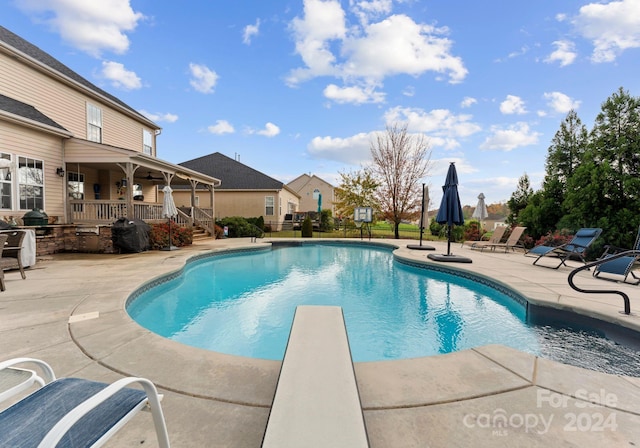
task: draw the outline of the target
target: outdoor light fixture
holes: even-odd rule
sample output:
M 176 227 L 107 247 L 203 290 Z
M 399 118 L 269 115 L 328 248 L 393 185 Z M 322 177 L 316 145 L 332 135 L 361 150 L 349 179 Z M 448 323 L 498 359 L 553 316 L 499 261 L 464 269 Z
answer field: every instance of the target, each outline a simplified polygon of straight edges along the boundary
M 65 172 L 63 167 L 58 167 L 56 170 L 56 174 L 61 177 L 64 177 Z

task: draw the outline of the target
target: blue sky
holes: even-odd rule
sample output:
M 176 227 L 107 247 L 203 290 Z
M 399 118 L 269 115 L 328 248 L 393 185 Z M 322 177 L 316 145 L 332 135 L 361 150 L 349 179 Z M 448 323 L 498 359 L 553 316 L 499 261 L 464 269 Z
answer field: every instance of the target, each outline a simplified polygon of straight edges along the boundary
M 425 182 L 431 187 L 432 207 L 437 207 L 448 164 L 456 161 L 462 204 L 475 205 L 481 191 L 489 203 L 508 200 L 522 175 L 527 172 L 535 189 L 540 188 L 548 146 L 568 111 L 573 108 L 589 130 L 603 102 L 621 86 L 635 97 L 640 93 L 640 0 L 601 1 L 555 0 L 518 1 L 314 0 L 155 1 L 151 0 L 11 0 L 0 5 L 0 24 L 45 50 L 83 76 L 150 117 L 164 129 L 158 141 L 158 156 L 175 164 L 218 151 L 286 183 L 303 173 L 315 174 L 337 185 L 340 173 L 359 169 L 370 161 L 370 141 L 389 124 L 406 122 L 411 133 L 424 133 L 429 139 L 432 164 Z

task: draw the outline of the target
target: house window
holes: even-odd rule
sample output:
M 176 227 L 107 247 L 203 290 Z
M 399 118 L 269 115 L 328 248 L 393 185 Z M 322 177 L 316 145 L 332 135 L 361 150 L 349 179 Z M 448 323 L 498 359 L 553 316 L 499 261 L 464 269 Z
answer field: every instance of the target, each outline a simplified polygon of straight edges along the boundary
M 274 198 L 273 196 L 266 196 L 265 199 L 265 215 L 268 216 L 273 216 L 274 214 L 274 207 L 275 203 Z
M 153 154 L 153 141 L 152 134 L 151 132 L 147 130 L 143 130 L 143 152 L 144 154 L 152 156 Z
M 43 161 L 24 157 L 18 157 L 18 181 L 19 201 L 20 209 L 43 209 L 44 205 L 44 178 Z
M 199 197 L 197 194 L 195 197 L 195 201 L 194 206 L 199 207 L 200 203 L 199 205 L 200 200 L 199 202 Z
M 12 209 L 12 186 L 10 166 L 12 158 L 10 154 L 2 153 L 0 151 L 0 157 L 1 161 L 0 168 L 0 209 Z
M 102 113 L 101 109 L 91 104 L 87 104 L 87 140 L 95 142 L 102 143 Z

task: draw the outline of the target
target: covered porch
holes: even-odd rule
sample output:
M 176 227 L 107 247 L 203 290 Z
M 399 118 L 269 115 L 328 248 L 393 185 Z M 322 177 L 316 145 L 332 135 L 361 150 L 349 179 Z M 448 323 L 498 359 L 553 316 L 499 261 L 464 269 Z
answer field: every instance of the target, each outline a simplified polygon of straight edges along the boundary
M 180 207 L 178 216 L 175 220 L 178 224 L 187 226 L 194 225 L 201 227 L 210 235 L 214 235 L 214 187 L 220 185 L 220 180 L 178 165 L 173 164 L 138 152 L 72 138 L 65 142 L 63 170 L 60 177 L 66 177 L 66 197 L 64 203 L 65 223 L 80 225 L 110 225 L 120 217 L 137 218 L 150 223 L 159 222 L 165 219 L 162 215 L 163 187 L 188 186 L 191 192 L 190 201 L 187 207 Z M 195 197 L 197 187 L 201 191 L 205 189 L 210 196 L 208 203 L 213 206 L 205 209 L 197 207 Z

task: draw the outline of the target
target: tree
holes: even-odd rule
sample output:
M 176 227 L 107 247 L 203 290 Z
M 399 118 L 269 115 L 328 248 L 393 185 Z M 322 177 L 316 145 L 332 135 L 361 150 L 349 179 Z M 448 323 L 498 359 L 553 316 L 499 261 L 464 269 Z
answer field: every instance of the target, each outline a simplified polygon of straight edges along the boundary
M 507 202 L 509 209 L 509 214 L 506 219 L 506 222 L 511 225 L 515 225 L 519 223 L 519 213 L 526 208 L 530 198 L 533 194 L 533 190 L 530 186 L 530 181 L 528 176 L 526 173 L 520 177 L 516 191 L 515 191 Z
M 334 189 L 336 214 L 340 217 L 345 216 L 353 216 L 355 207 L 365 206 L 369 206 L 376 210 L 380 210 L 375 197 L 375 192 L 378 185 L 371 171 L 366 169 L 361 170 L 348 172 L 340 172 L 341 182 L 339 186 Z
M 385 133 L 379 133 L 370 146 L 373 162 L 371 169 L 378 186 L 376 196 L 383 217 L 394 224 L 394 237 L 399 240 L 399 225 L 404 220 L 412 220 L 419 216 L 421 207 L 422 191 L 421 181 L 427 174 L 431 163 L 430 158 L 431 153 L 426 137 L 422 134 L 408 134 L 407 124 L 400 126 L 396 124 L 387 127 Z

